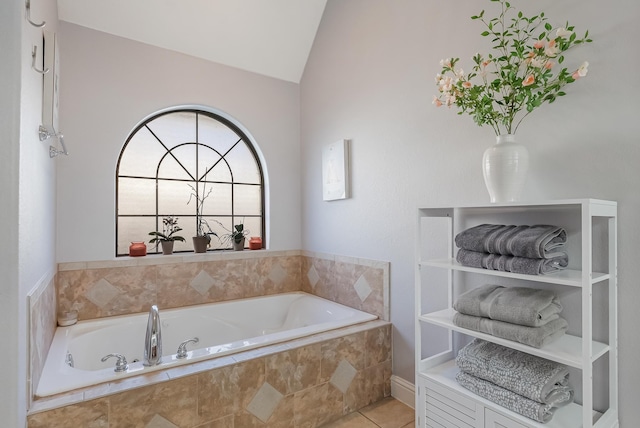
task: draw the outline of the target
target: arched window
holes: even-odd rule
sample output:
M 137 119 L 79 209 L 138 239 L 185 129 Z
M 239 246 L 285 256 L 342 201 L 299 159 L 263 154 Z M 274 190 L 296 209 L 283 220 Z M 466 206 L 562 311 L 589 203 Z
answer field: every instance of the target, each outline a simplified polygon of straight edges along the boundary
M 129 136 L 120 154 L 116 172 L 116 256 L 127 255 L 130 242 L 151 240 L 150 231 L 163 231 L 163 218 L 169 216 L 178 217 L 178 224 L 183 230 L 174 234 L 185 237 L 185 242 L 175 241 L 174 252 L 193 251 L 192 237 L 197 235 L 197 209 L 201 210 L 202 219 L 220 238 L 212 237 L 210 250 L 231 248 L 230 240 L 221 239 L 238 224 L 242 223 L 250 235 L 265 238 L 264 195 L 264 181 L 262 168 L 256 151 L 248 137 L 231 121 L 216 114 L 198 109 L 182 108 L 156 114 L 141 123 Z M 147 244 L 149 254 L 162 252 L 158 245 Z

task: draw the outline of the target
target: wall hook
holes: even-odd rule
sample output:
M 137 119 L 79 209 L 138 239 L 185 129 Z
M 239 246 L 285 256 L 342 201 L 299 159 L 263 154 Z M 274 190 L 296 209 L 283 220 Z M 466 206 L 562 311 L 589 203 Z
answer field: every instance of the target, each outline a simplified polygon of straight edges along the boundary
M 30 16 L 30 12 L 31 8 L 30 5 L 30 0 L 26 0 L 26 19 L 29 23 L 35 27 L 40 28 L 44 27 L 46 25 L 46 21 L 43 21 L 39 24 L 32 21 Z
M 34 45 L 32 51 L 32 69 L 37 72 L 44 75 L 45 74 L 49 72 L 49 68 L 43 69 L 45 70 L 40 70 L 36 68 L 36 60 L 37 50 L 37 46 Z

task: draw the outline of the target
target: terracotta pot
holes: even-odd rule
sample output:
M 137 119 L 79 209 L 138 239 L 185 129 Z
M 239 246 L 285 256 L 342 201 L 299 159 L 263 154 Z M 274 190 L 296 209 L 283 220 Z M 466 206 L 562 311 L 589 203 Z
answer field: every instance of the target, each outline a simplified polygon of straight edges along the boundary
M 249 249 L 254 250 L 262 249 L 262 241 L 261 237 L 251 237 L 249 241 Z
M 142 256 L 146 256 L 147 252 L 147 248 L 144 242 L 131 242 L 131 244 L 129 247 L 129 256 L 134 257 Z
M 210 237 L 208 236 L 196 236 L 192 237 L 194 247 L 194 251 L 197 253 L 205 253 L 207 250 L 210 241 Z

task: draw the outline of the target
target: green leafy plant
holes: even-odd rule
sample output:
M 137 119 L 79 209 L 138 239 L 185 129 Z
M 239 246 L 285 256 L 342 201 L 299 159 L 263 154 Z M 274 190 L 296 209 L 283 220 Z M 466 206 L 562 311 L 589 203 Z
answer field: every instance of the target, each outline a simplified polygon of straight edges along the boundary
M 460 58 L 448 58 L 441 61 L 442 71 L 435 77 L 439 92 L 432 101 L 437 106 L 458 106 L 460 115 L 468 113 L 479 126 L 490 125 L 497 135 L 515 133 L 522 120 L 544 103 L 550 103 L 565 95 L 563 87 L 587 75 L 588 65 L 586 61 L 573 71 L 561 66 L 565 60 L 564 52 L 578 45 L 592 42 L 587 31 L 581 39 L 577 37 L 573 27 L 566 23 L 564 27 L 554 29 L 543 12 L 531 17 L 524 16 L 522 12 L 516 12 L 509 2 L 504 0 L 490 0 L 500 4 L 501 10 L 499 16 L 487 19 L 484 10 L 470 19 L 480 21 L 487 27 L 480 35 L 491 38 L 493 52 L 485 56 L 479 53 L 473 56 L 472 72 L 466 75 L 462 68 L 456 68 Z
M 243 222 L 238 224 L 234 225 L 233 230 L 227 229 L 220 221 L 216 221 L 227 233 L 223 234 L 221 237 L 222 242 L 229 244 L 229 243 L 234 242 L 237 244 L 241 243 L 243 238 L 249 235 L 250 231 L 244 228 Z
M 180 241 L 184 242 L 186 238 L 173 234 L 182 230 L 178 225 L 178 217 L 171 216 L 163 217 L 163 232 L 155 231 L 149 232 L 149 236 L 150 235 L 155 237 L 148 242 L 153 243 L 161 241 Z

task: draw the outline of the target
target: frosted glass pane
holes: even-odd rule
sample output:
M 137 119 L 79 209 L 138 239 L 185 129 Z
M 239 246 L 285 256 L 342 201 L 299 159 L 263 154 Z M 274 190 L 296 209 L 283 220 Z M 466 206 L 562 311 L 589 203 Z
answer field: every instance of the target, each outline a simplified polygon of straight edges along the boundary
M 211 246 L 212 249 L 222 249 L 231 248 L 230 244 L 224 242 L 225 236 L 230 233 L 232 227 L 231 218 L 229 217 L 211 217 L 207 219 L 212 229 L 218 236 L 218 238 L 212 237 Z
M 203 212 L 206 215 L 215 216 L 226 215 L 231 215 L 231 185 L 227 184 L 219 184 L 207 184 L 207 188 L 213 188 L 213 192 L 211 194 L 205 201 Z
M 252 236 L 257 236 L 262 237 L 262 223 L 261 218 L 245 217 L 244 220 L 244 225 L 245 229 L 249 231 L 247 236 L 247 240 Z
M 192 144 L 190 145 L 180 146 L 172 150 L 170 154 L 167 154 L 162 161 L 159 168 L 158 177 L 161 178 L 195 180 L 195 161 L 196 157 L 195 150 L 196 145 Z
M 260 176 L 258 167 L 254 156 L 243 141 L 230 151 L 225 158 L 228 162 L 233 173 L 233 178 L 234 182 L 260 184 Z
M 117 253 L 120 255 L 128 255 L 128 249 L 131 242 L 138 241 L 143 241 L 147 243 L 147 249 L 149 250 L 153 246 L 147 242 L 151 238 L 148 233 L 155 230 L 155 217 L 118 217 L 118 234 Z
M 189 197 L 192 191 L 186 182 L 168 181 L 161 181 L 158 182 L 158 212 L 162 215 L 195 215 L 196 207 L 194 199 L 189 203 Z M 155 206 L 154 210 L 149 213 L 155 213 Z
M 205 146 L 199 146 L 198 159 L 198 172 L 201 180 L 214 181 L 230 181 L 229 177 L 228 168 L 224 162 L 220 160 L 221 158 L 220 154 L 212 149 Z M 215 165 L 216 165 L 212 171 L 207 173 L 207 171 Z M 225 175 L 225 169 L 227 170 Z
M 119 175 L 139 176 L 146 177 L 155 178 L 157 166 L 161 159 L 166 153 L 165 149 L 153 136 L 146 128 L 141 128 L 129 142 L 126 147 L 121 158 L 118 171 Z
M 155 180 L 144 179 L 118 178 L 118 215 L 125 215 L 155 214 Z
M 231 183 L 231 173 L 228 166 L 226 162 L 221 161 L 209 172 L 207 176 L 207 180 Z
M 261 191 L 259 186 L 245 185 L 234 185 L 234 211 L 235 215 L 261 215 Z
M 196 142 L 196 114 L 192 112 L 175 112 L 158 117 L 147 124 L 149 128 L 162 142 L 169 149 L 183 143 L 192 143 Z
M 222 123 L 217 120 L 207 116 L 199 115 L 198 132 L 198 142 L 212 147 L 219 151 L 222 154 L 226 153 L 240 138 L 235 132 Z

